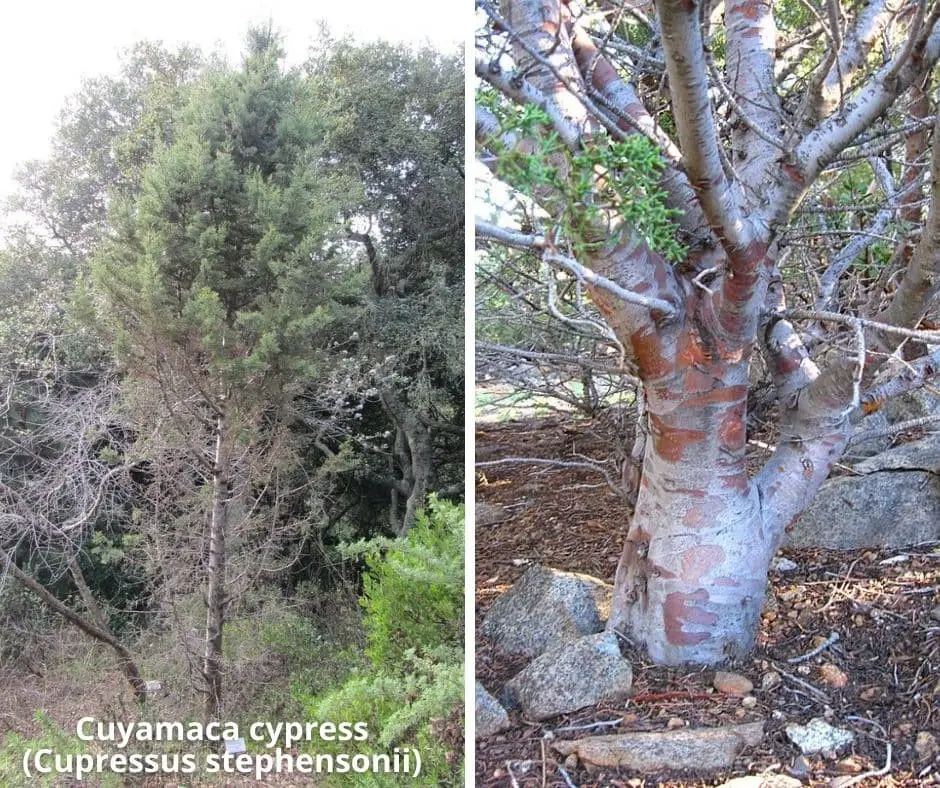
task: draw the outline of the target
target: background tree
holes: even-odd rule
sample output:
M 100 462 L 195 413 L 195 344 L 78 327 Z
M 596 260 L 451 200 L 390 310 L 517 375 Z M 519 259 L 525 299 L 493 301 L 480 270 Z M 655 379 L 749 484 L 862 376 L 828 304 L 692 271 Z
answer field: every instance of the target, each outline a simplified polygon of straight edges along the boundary
M 426 49 L 411 57 L 400 47 L 381 44 L 367 50 L 342 42 L 328 42 L 307 66 L 313 70 L 312 93 L 339 120 L 326 135 L 324 142 L 332 157 L 360 177 L 365 195 L 356 212 L 347 212 L 347 238 L 362 247 L 372 289 L 357 324 L 356 339 L 348 349 L 364 359 L 363 385 L 369 393 L 363 417 L 388 434 L 384 448 L 370 452 L 372 462 L 357 471 L 363 481 L 375 484 L 390 494 L 389 518 L 394 532 L 407 533 L 430 490 L 452 498 L 462 492 L 462 473 L 457 459 L 463 439 L 463 333 L 453 316 L 463 313 L 463 91 L 461 61 Z
M 937 370 L 938 354 L 911 342 L 937 342 L 936 332 L 915 329 L 935 302 L 938 260 L 935 200 L 939 155 L 926 164 L 936 105 L 928 87 L 940 49 L 937 4 L 872 3 L 857 7 L 807 4 L 657 2 L 652 10 L 613 2 L 584 8 L 573 3 L 508 0 L 500 6 L 478 1 L 482 19 L 476 73 L 484 85 L 475 119 L 479 153 L 496 176 L 525 195 L 529 222 L 510 227 L 478 222 L 477 234 L 484 244 L 520 248 L 579 281 L 610 329 L 607 340 L 642 384 L 646 410 L 638 432 L 648 431 L 635 508 L 617 572 L 609 626 L 629 633 L 658 663 L 715 662 L 753 647 L 770 562 L 788 525 L 800 514 L 845 449 L 854 419 L 877 408 L 887 394 L 919 385 Z M 779 408 L 779 438 L 773 454 L 755 476 L 746 469 L 746 429 L 755 347 L 761 349 Z M 862 255 L 876 254 L 885 241 L 895 247 L 868 277 L 848 273 Z M 903 353 L 910 365 L 899 375 L 891 360 Z M 875 187 L 864 196 L 851 186 L 859 179 Z
M 196 83 L 177 123 L 172 144 L 156 152 L 153 164 L 144 170 L 139 196 L 112 209 L 114 233 L 96 258 L 95 285 L 105 298 L 100 318 L 115 323 L 120 361 L 126 366 L 139 406 L 148 400 L 153 413 L 140 425 L 149 435 L 150 460 L 165 465 L 165 455 L 184 454 L 189 460 L 185 469 L 212 490 L 201 507 L 193 497 L 185 503 L 184 530 L 198 533 L 200 520 L 206 519 L 204 558 L 206 610 L 205 647 L 201 672 L 205 682 L 207 719 L 218 715 L 222 698 L 222 646 L 226 607 L 231 601 L 229 552 L 238 541 L 260 567 L 265 553 L 245 531 L 262 529 L 264 520 L 279 520 L 269 502 L 281 500 L 277 467 L 290 460 L 285 434 L 293 392 L 313 379 L 320 354 L 329 344 L 334 316 L 347 285 L 339 259 L 326 254 L 331 219 L 341 212 L 340 198 L 355 197 L 355 187 L 325 167 L 317 146 L 318 124 L 297 100 L 299 76 L 281 71 L 278 40 L 263 31 L 253 31 L 241 71 L 213 71 Z

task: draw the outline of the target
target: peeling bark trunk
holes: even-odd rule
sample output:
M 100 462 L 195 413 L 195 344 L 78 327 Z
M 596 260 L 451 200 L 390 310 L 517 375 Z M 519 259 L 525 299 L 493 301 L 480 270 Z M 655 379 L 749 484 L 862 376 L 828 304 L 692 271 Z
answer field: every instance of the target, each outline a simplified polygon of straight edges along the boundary
M 714 663 L 753 648 L 770 562 L 775 546 L 774 535 L 765 531 L 757 489 L 749 483 L 745 465 L 745 428 L 747 385 L 747 362 L 708 361 L 696 342 L 689 342 L 680 357 L 691 364 L 645 386 L 650 427 L 636 507 L 616 575 L 612 612 L 608 627 L 623 631 L 644 647 L 657 664 Z
M 592 145 L 599 126 L 644 132 L 658 144 L 675 175 L 669 197 L 693 204 L 682 230 L 694 236 L 702 216 L 711 232 L 679 265 L 670 265 L 625 223 L 614 207 L 601 208 L 598 219 L 580 232 L 586 247 L 598 249 L 578 260 L 578 275 L 639 374 L 647 400 L 649 429 L 635 509 L 617 571 L 609 628 L 626 633 L 658 663 L 712 664 L 753 649 L 770 562 L 787 526 L 801 514 L 843 452 L 862 393 L 867 348 L 878 349 L 856 325 L 854 358 L 840 351 L 811 358 L 798 331 L 787 319 L 777 255 L 779 234 L 820 175 L 912 87 L 921 87 L 940 56 L 940 9 L 920 6 L 901 42 L 857 85 L 855 77 L 867 64 L 873 44 L 903 7 L 894 0 L 871 0 L 845 29 L 833 13 L 829 21 L 835 52 L 810 87 L 797 114 L 781 100 L 781 81 L 774 78 L 778 41 L 772 3 L 731 0 L 724 5 L 726 60 L 723 76 L 709 57 L 701 22 L 712 6 L 695 1 L 665 0 L 655 3 L 675 130 L 675 142 L 654 125 L 637 91 L 591 39 L 587 23 L 562 0 L 502 0 L 503 17 L 484 7 L 495 27 L 508 30 L 519 78 L 487 80 L 513 101 L 544 107 L 550 126 L 573 152 Z M 940 147 L 934 144 L 932 206 L 887 322 L 915 325 L 938 291 Z M 765 352 L 779 403 L 781 436 L 773 455 L 752 479 L 744 464 L 749 355 L 758 343 Z M 503 150 L 527 151 L 527 141 L 483 113 L 478 113 L 477 138 L 497 162 Z M 530 194 L 550 216 L 558 217 L 569 207 L 563 190 L 543 184 Z M 558 263 L 546 236 L 522 238 L 516 232 L 509 244 L 541 253 L 543 263 Z M 721 91 L 733 114 L 729 141 L 713 109 L 715 89 Z M 477 74 L 486 80 L 504 53 L 493 48 L 491 61 L 478 60 Z M 623 459 L 622 474 L 627 483 L 634 464 Z M 826 117 L 812 121 L 813 106 Z M 930 364 L 916 369 L 921 380 Z
M 225 572 L 226 554 L 225 541 L 229 515 L 229 484 L 230 460 L 228 426 L 226 417 L 223 412 L 218 417 L 216 425 L 216 445 L 212 477 L 212 496 L 209 529 L 209 551 L 207 568 L 208 586 L 206 601 L 207 613 L 205 636 L 205 648 L 202 673 L 206 684 L 204 707 L 204 715 L 207 721 L 218 718 L 222 700 L 223 679 L 222 662 L 223 634 L 225 619 Z

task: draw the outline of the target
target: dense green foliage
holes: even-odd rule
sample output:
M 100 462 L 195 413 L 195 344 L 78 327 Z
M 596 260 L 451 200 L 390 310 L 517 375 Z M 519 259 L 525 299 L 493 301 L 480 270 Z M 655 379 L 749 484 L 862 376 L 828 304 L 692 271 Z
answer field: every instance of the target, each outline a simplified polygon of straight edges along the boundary
M 371 734 L 369 747 L 390 752 L 395 747 L 417 748 L 422 758 L 422 774 L 415 780 L 382 775 L 362 775 L 360 785 L 461 785 L 463 675 L 463 507 L 434 499 L 406 538 L 352 547 L 353 551 L 370 550 L 369 569 L 364 579 L 364 623 L 368 636 L 368 664 L 353 673 L 334 691 L 304 700 L 310 718 L 368 723 Z
M 572 152 L 551 127 L 550 119 L 543 109 L 531 104 L 521 106 L 510 104 L 491 90 L 480 91 L 478 101 L 497 115 L 501 122 L 501 131 L 516 134 L 531 142 L 531 148 L 500 151 L 496 171 L 498 176 L 527 196 L 540 196 L 544 205 L 557 207 L 559 242 L 569 241 L 577 257 L 621 242 L 623 232 L 637 232 L 654 251 L 674 262 L 681 261 L 686 251 L 676 237 L 676 227 L 671 220 L 678 212 L 665 206 L 665 193 L 657 183 L 665 165 L 661 154 L 649 140 L 641 135 L 631 135 L 617 141 L 601 130 L 593 139 L 591 146 Z M 602 218 L 605 212 L 616 212 L 621 222 L 613 233 Z M 600 223 L 606 228 L 602 234 L 593 229 Z
M 365 624 L 369 641 L 367 652 L 373 663 L 387 668 L 397 665 L 409 649 L 424 653 L 443 647 L 459 647 L 462 641 L 463 579 L 463 509 L 431 498 L 427 514 L 419 516 L 416 524 L 405 540 L 389 543 L 386 551 L 373 550 L 367 560 L 369 570 L 364 579 L 363 607 L 366 613 Z

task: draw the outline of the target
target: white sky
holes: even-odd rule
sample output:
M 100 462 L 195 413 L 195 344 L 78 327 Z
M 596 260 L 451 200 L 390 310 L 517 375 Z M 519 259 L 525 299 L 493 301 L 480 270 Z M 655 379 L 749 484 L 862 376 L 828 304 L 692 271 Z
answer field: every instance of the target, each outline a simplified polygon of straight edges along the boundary
M 219 48 L 237 64 L 248 27 L 271 20 L 284 36 L 289 63 L 301 62 L 318 32 L 318 21 L 325 20 L 334 36 L 350 33 L 360 42 L 377 39 L 419 43 L 427 42 L 449 53 L 455 53 L 472 26 L 468 0 L 405 0 L 393 3 L 374 0 L 168 0 L 137 2 L 116 0 L 15 0 L 6 4 L 0 29 L 0 104 L 3 108 L 3 122 L 0 126 L 0 201 L 13 190 L 12 173 L 18 162 L 46 155 L 56 119 L 66 97 L 79 90 L 82 78 L 116 71 L 119 53 L 140 39 L 161 40 L 170 48 L 187 41 L 207 52 Z

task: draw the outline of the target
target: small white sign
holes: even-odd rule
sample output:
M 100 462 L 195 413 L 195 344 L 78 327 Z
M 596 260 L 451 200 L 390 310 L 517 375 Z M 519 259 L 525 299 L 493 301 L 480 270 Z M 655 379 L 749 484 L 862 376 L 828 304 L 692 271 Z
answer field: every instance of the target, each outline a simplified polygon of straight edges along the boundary
M 225 745 L 226 754 L 237 754 L 246 752 L 245 740 L 241 738 L 239 739 L 226 740 Z

